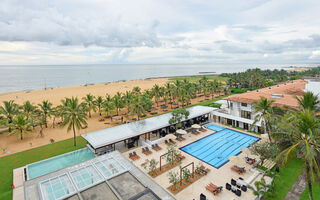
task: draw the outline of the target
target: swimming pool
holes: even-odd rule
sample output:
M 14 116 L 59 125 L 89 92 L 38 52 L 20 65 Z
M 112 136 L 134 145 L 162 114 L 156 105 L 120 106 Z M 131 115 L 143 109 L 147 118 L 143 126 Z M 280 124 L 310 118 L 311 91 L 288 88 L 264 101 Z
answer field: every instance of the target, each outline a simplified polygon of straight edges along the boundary
M 216 125 L 207 125 L 206 127 L 213 130 L 217 131 L 217 132 L 203 138 L 187 145 L 181 148 L 181 150 L 216 168 L 222 167 L 225 163 L 229 161 L 228 158 L 231 156 L 235 156 L 241 152 L 241 148 L 245 148 L 249 146 L 253 143 L 259 140 L 259 138 L 249 135 L 233 130 Z
M 54 171 L 80 163 L 95 157 L 95 156 L 88 148 L 84 148 L 79 150 L 71 152 L 57 156 L 44 160 L 34 163 L 27 165 L 27 176 L 28 180 L 47 174 Z

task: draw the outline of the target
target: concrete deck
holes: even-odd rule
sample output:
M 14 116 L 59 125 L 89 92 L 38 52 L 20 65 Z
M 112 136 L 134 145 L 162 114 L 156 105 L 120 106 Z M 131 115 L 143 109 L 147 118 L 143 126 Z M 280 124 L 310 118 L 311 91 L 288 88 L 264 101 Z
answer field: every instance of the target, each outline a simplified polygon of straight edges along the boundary
M 24 200 L 24 189 L 23 185 L 24 181 L 24 167 L 22 167 L 13 170 L 13 183 L 15 187 L 13 190 L 13 194 L 12 199 L 15 200 Z
M 249 188 L 247 192 L 242 192 L 241 198 L 237 196 L 233 193 L 225 189 L 225 185 L 227 182 L 230 183 L 232 178 L 236 180 L 241 176 L 245 181 L 254 178 L 254 181 L 260 180 L 262 176 L 254 170 L 248 170 L 253 167 L 248 164 L 245 165 L 246 173 L 242 175 L 240 175 L 230 169 L 233 165 L 230 161 L 218 169 L 201 161 L 194 157 L 181 151 L 182 155 L 186 157 L 182 162 L 181 166 L 185 166 L 193 161 L 196 167 L 200 163 L 211 170 L 208 174 L 186 188 L 182 191 L 175 195 L 174 195 L 177 200 L 193 199 L 197 200 L 201 198 L 199 196 L 202 192 L 208 199 L 212 199 L 221 200 L 230 199 L 237 200 L 244 199 L 248 200 L 257 198 Z M 159 146 L 163 149 L 157 152 L 149 148 L 152 152 L 152 154 L 147 156 L 141 152 L 142 146 L 123 153 L 124 156 L 130 160 L 128 157 L 129 153 L 135 151 L 141 158 L 135 161 L 130 161 L 133 163 L 143 171 L 147 174 L 147 171 L 140 165 L 148 159 L 154 159 L 159 162 L 159 156 L 167 152 L 167 145 L 163 143 L 159 143 Z M 207 130 L 206 132 L 202 132 L 198 135 L 188 134 L 183 136 L 187 139 L 185 141 L 179 142 L 175 140 L 178 149 L 179 148 L 198 140 L 215 132 L 211 130 Z M 168 177 L 167 172 L 154 178 L 154 182 L 155 181 L 164 188 L 168 188 L 171 184 L 170 185 Z M 204 188 L 204 187 L 211 182 L 219 186 L 223 186 L 223 191 L 219 194 L 215 196 Z M 169 171 L 179 172 L 179 167 L 175 167 Z M 245 155 L 242 153 L 237 155 L 244 159 Z M 243 132 L 249 135 L 253 135 L 252 133 Z M 163 164 L 167 161 L 163 160 Z M 223 126 L 220 123 L 219 126 Z M 233 130 L 240 131 L 235 129 Z M 255 135 L 254 136 L 259 137 Z

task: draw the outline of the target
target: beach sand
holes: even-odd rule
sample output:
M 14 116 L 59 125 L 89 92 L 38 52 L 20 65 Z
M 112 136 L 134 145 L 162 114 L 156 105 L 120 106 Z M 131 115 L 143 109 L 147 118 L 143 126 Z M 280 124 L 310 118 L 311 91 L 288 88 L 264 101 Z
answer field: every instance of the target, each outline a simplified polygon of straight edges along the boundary
M 60 100 L 66 97 L 77 97 L 80 99 L 89 93 L 96 96 L 99 95 L 105 97 L 106 93 L 112 96 L 118 92 L 123 92 L 134 89 L 132 88 L 138 86 L 143 90 L 152 88 L 154 84 L 163 85 L 169 80 L 166 78 L 160 78 L 156 79 L 137 80 L 122 82 L 116 82 L 105 84 L 97 84 L 85 86 L 76 86 L 60 88 L 56 88 L 47 90 L 36 90 L 25 92 L 27 91 L 0 94 L 0 102 L 11 100 L 15 100 L 15 103 L 21 104 L 27 100 L 35 104 L 41 103 L 42 100 L 49 100 L 55 106 L 60 105 Z M 0 157 L 10 154 L 49 144 L 51 138 L 58 142 L 73 137 L 73 131 L 67 132 L 66 128 L 61 128 L 56 125 L 56 128 L 52 128 L 52 120 L 49 120 L 49 127 L 44 129 L 43 132 L 44 136 L 39 136 L 40 128 L 36 128 L 34 132 L 25 136 L 23 140 L 18 139 L 17 135 L 8 136 L 8 133 L 0 133 Z M 94 113 L 92 118 L 88 118 L 88 128 L 82 129 L 78 132 L 78 135 L 109 127 L 117 125 L 116 122 L 121 123 L 115 120 L 110 124 L 110 119 L 105 119 L 105 121 L 99 121 L 100 117 L 98 113 Z M 55 122 L 59 122 L 58 118 Z

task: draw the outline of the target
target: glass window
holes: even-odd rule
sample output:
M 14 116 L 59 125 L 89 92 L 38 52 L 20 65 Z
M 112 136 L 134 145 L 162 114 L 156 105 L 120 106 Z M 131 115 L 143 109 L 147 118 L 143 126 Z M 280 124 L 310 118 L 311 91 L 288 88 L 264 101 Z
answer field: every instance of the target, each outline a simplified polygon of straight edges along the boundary
M 69 178 L 66 174 L 64 174 L 57 177 L 50 179 L 47 180 L 41 183 L 40 184 L 41 192 L 44 200 L 45 199 L 54 200 L 62 198 L 69 195 L 73 193 L 75 193 L 75 189 L 71 182 Z
M 98 182 L 101 181 L 102 181 L 102 177 L 100 176 L 98 172 L 92 165 L 89 165 L 71 172 L 71 175 L 76 184 L 77 188 L 80 190 L 89 186 L 93 185 Z
M 241 103 L 241 106 L 246 107 L 247 107 L 247 103 Z

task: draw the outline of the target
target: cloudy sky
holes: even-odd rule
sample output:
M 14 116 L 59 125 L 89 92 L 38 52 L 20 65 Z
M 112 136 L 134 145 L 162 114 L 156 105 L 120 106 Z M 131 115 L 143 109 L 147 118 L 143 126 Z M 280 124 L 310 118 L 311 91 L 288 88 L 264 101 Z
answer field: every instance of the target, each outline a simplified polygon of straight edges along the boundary
M 168 0 L 24 0 L 1 0 L 0 7 L 0 64 L 128 64 L 149 64 L 156 63 L 160 64 L 177 63 L 320 63 L 320 0 Z

